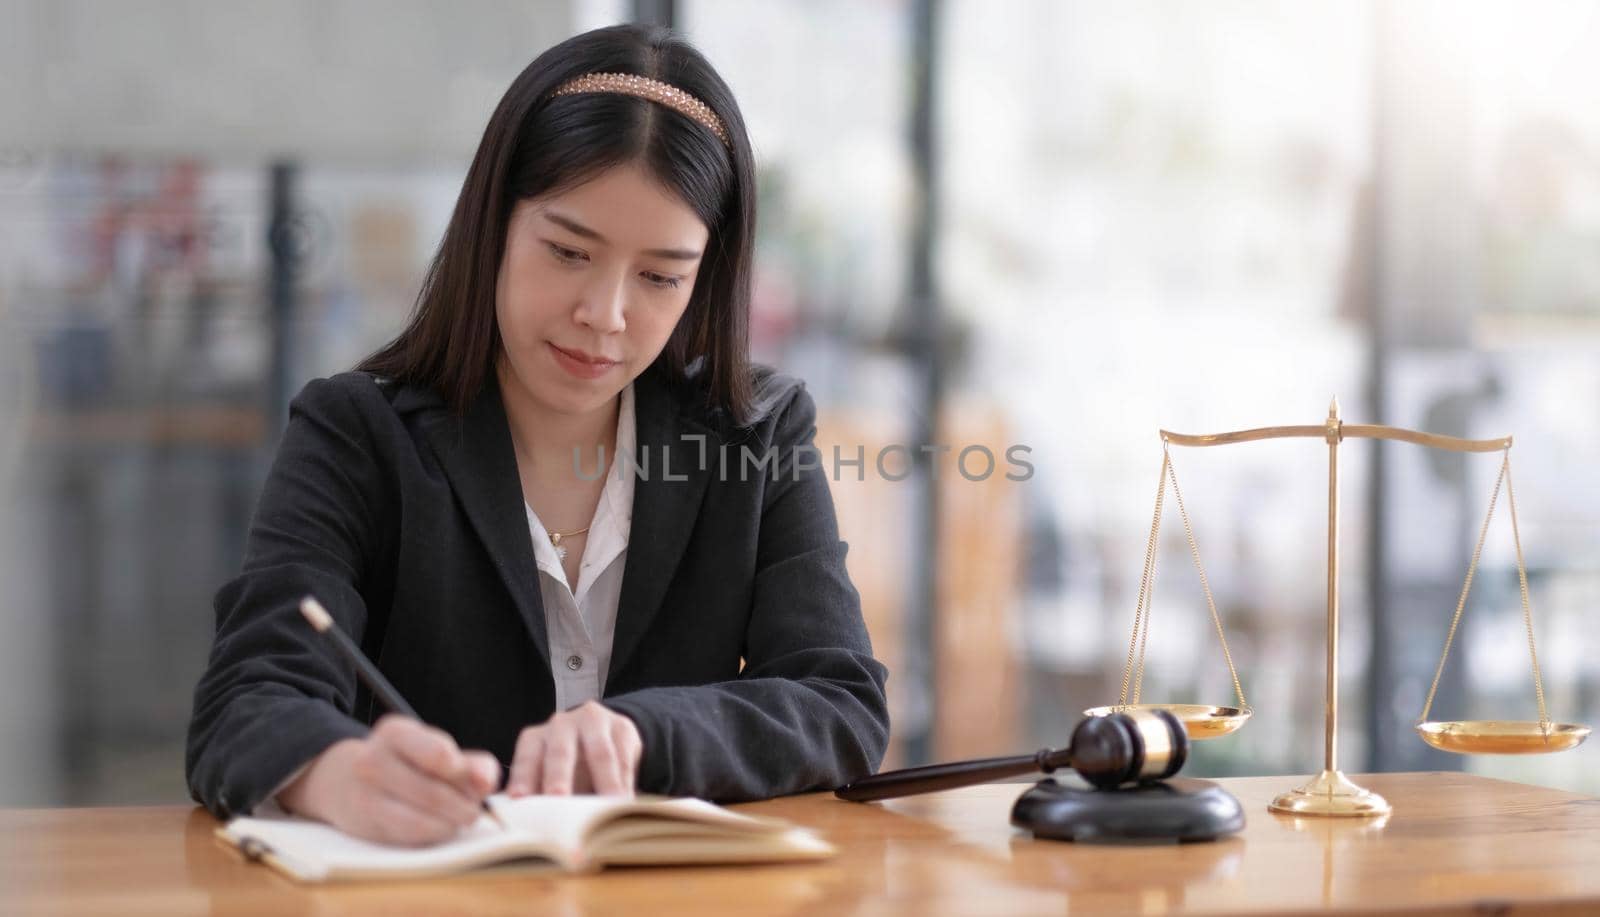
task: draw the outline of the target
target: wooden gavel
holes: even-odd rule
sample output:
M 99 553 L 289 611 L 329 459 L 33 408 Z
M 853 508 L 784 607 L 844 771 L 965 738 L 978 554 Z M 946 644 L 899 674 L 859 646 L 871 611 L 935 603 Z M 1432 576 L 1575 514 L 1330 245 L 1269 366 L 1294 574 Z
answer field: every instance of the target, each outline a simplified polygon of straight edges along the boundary
M 1189 740 L 1184 726 L 1171 712 L 1161 709 L 1134 709 L 1085 719 L 1075 727 L 1066 750 L 1042 749 L 1034 754 L 980 759 L 915 767 L 868 776 L 836 789 L 836 797 L 861 802 L 946 790 L 1036 771 L 1050 773 L 1059 768 L 1071 768 L 1096 788 L 1109 789 L 1128 783 L 1164 779 L 1177 773 L 1186 761 Z

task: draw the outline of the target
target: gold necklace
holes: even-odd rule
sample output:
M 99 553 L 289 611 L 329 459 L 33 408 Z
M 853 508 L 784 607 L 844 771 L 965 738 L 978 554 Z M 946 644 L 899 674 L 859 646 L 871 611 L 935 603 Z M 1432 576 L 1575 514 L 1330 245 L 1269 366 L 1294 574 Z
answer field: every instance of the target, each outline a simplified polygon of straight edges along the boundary
M 559 560 L 564 560 L 568 552 L 566 547 L 561 544 L 563 539 L 574 537 L 584 534 L 589 530 L 590 526 L 583 529 L 567 533 L 549 532 L 548 536 L 557 556 Z

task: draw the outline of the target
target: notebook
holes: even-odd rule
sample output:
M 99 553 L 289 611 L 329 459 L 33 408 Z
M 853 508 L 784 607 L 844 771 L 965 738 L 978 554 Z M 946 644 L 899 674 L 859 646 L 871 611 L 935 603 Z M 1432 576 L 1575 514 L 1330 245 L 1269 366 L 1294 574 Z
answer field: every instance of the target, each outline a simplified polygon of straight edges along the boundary
M 499 793 L 487 799 L 495 818 L 484 815 L 450 841 L 427 847 L 396 847 L 355 838 L 323 823 L 287 815 L 236 818 L 216 830 L 219 838 L 253 861 L 261 861 L 293 879 L 305 882 L 434 876 L 505 865 L 540 865 L 566 871 L 589 871 L 608 865 L 721 864 L 823 859 L 833 855 L 834 848 L 814 833 L 780 820 L 736 813 L 699 799 L 652 797 L 627 798 L 585 795 L 509 797 Z

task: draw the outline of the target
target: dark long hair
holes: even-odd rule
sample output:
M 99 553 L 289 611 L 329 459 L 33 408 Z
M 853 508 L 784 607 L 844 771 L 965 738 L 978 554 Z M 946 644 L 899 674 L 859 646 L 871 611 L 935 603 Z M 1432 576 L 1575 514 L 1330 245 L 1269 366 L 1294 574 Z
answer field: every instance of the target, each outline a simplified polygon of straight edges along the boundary
M 492 374 L 501 344 L 495 314 L 496 280 L 505 247 L 509 217 L 517 201 L 567 190 L 612 167 L 635 162 L 684 201 L 709 228 L 706 251 L 687 308 L 657 362 L 673 379 L 685 380 L 692 364 L 709 407 L 724 409 L 737 424 L 747 421 L 754 410 L 747 329 L 755 226 L 754 162 L 745 125 L 730 89 L 701 54 L 675 33 L 659 26 L 619 25 L 579 34 L 541 53 L 512 83 L 489 120 L 439 248 L 429 268 L 407 327 L 391 342 L 364 360 L 357 369 L 435 388 L 457 412 L 464 412 Z M 657 103 L 611 92 L 550 97 L 553 90 L 570 79 L 593 71 L 631 73 L 667 82 L 702 100 L 723 121 L 731 142 L 727 147 L 705 126 Z

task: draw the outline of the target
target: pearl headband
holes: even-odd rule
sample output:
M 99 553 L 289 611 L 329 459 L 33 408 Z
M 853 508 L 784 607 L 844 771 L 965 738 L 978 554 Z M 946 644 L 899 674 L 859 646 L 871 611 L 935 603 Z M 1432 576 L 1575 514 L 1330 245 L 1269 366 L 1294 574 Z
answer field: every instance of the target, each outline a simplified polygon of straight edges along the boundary
M 701 124 L 717 136 L 731 150 L 731 143 L 724 125 L 711 108 L 694 96 L 670 84 L 646 77 L 622 73 L 589 73 L 570 80 L 551 92 L 551 97 L 588 93 L 606 92 L 628 95 L 649 100 L 670 108 Z

